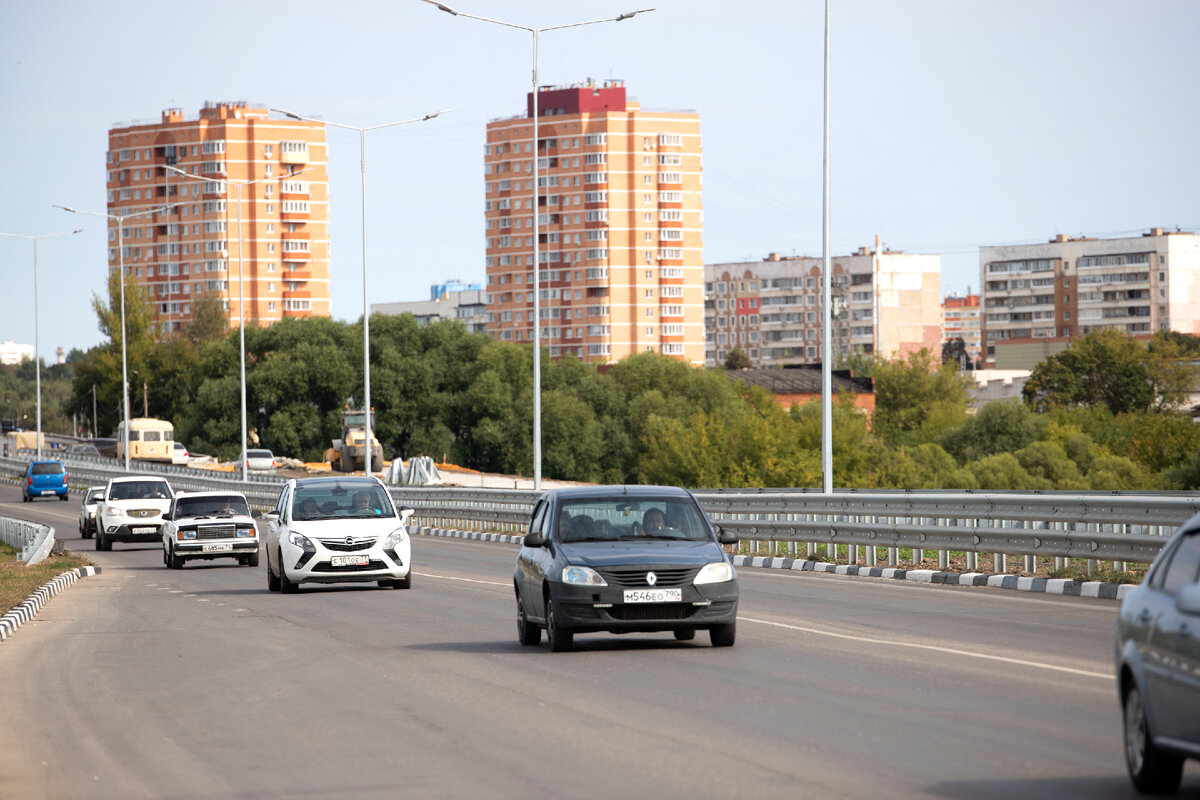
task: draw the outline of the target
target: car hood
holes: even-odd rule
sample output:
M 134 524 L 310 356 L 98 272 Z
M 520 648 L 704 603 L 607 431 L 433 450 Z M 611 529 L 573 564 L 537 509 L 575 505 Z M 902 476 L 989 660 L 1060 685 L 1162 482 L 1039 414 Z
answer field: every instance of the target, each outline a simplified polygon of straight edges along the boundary
M 581 542 L 560 545 L 560 552 L 570 563 L 598 567 L 610 567 L 649 564 L 673 564 L 698 566 L 724 559 L 724 553 L 720 546 L 712 541 L 654 540 L 644 542 L 622 541 Z
M 364 518 L 341 518 L 325 520 L 294 521 L 289 524 L 288 528 L 311 538 L 325 539 L 350 537 L 361 538 L 386 536 L 403 525 L 398 517 L 384 517 L 374 518 L 366 517 Z

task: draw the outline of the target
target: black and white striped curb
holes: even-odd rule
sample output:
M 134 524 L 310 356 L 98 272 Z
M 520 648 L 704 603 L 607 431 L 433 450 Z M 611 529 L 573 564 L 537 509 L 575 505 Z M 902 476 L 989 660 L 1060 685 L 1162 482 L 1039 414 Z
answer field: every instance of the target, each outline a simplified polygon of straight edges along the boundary
M 863 577 L 886 578 L 923 583 L 966 586 L 982 586 L 1020 591 L 1104 599 L 1119 600 L 1136 588 L 1136 584 L 1028 577 L 1005 574 L 971 573 L 959 573 L 925 569 L 912 569 L 843 565 L 800 559 L 754 556 L 733 556 L 734 566 L 817 572 Z
M 81 578 L 99 574 L 100 567 L 86 566 L 66 571 L 36 590 L 29 598 L 0 617 L 0 642 L 6 640 L 23 624 L 33 619 L 50 598 L 67 588 Z
M 409 534 L 466 539 L 511 544 L 521 544 L 524 536 L 487 533 L 449 529 L 409 526 Z
M 1102 599 L 1119 600 L 1136 588 L 1136 584 L 1029 577 L 1003 574 L 945 572 L 936 570 L 842 565 L 803 559 L 736 555 L 732 557 L 734 566 L 815 572 L 864 577 L 884 578 L 923 583 L 966 586 L 983 586 L 1001 589 Z M 466 539 L 520 545 L 524 536 L 519 536 L 414 526 L 409 532 L 418 535 Z

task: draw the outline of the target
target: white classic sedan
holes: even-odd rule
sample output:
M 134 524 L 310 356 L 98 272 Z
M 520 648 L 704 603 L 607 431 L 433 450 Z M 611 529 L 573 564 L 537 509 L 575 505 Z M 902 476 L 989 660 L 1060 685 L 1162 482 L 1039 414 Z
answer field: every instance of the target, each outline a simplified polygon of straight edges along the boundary
M 411 549 L 406 524 L 414 509 L 395 506 L 382 482 L 373 477 L 323 477 L 288 480 L 274 510 L 267 514 L 266 546 L 268 590 L 289 593 L 297 591 L 301 583 L 377 582 L 380 587 L 407 589 L 411 587 Z
M 238 492 L 214 491 L 210 492 L 182 493 L 175 498 L 171 507 L 165 515 L 162 530 L 163 560 L 169 569 L 181 569 L 188 560 L 224 558 L 236 558 L 239 564 L 254 567 L 259 566 L 259 543 L 256 526 L 244 495 Z

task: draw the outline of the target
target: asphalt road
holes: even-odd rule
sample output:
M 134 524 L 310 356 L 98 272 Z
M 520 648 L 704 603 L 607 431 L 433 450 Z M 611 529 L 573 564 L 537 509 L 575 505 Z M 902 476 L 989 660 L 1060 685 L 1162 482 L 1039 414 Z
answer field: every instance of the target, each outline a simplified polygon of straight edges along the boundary
M 581 635 L 576 652 L 560 654 L 517 644 L 511 584 L 513 545 L 415 537 L 413 590 L 304 586 L 298 595 L 267 593 L 265 571 L 218 561 L 167 571 L 158 547 L 118 544 L 103 554 L 75 534 L 79 499 L 22 504 L 14 487 L 0 487 L 0 515 L 44 521 L 104 569 L 61 594 L 0 647 L 0 797 L 178 798 L 573 797 L 653 798 L 762 797 L 1102 798 L 1134 796 L 1124 772 L 1111 654 L 1116 602 L 743 568 L 737 645 L 713 650 L 704 634 L 681 644 L 668 635 Z M 1200 769 L 1190 763 L 1181 797 L 1200 797 Z

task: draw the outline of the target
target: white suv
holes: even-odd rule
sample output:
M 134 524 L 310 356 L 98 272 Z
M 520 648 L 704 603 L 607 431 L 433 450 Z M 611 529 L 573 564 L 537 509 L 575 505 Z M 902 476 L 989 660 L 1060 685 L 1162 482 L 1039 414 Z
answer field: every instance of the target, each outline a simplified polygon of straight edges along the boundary
M 175 494 L 166 479 L 147 475 L 114 478 L 109 481 L 96 510 L 96 551 L 110 551 L 114 542 L 159 542 L 163 514 L 170 506 Z
M 382 587 L 409 589 L 412 581 L 410 543 L 405 524 L 413 509 L 405 507 L 396 509 L 383 483 L 374 477 L 331 477 L 288 480 L 274 510 L 267 514 L 266 546 L 268 587 L 270 591 L 295 592 L 301 583 L 376 582 Z
M 256 527 L 244 495 L 236 492 L 212 491 L 179 494 L 164 519 L 162 538 L 164 564 L 171 569 L 181 569 L 187 560 L 223 558 L 235 558 L 239 564 L 254 567 L 259 565 L 258 537 Z

